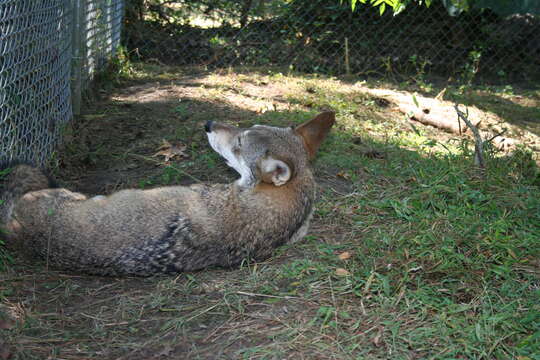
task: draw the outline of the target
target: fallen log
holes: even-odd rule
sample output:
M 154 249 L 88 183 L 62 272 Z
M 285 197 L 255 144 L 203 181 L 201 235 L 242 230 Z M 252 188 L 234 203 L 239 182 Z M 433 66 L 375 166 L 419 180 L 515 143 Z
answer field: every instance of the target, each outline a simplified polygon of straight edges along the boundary
M 360 87 L 361 91 L 374 97 L 377 104 L 382 107 L 392 105 L 394 109 L 404 114 L 411 121 L 419 122 L 424 125 L 432 126 L 447 132 L 459 135 L 472 135 L 470 129 L 464 122 L 459 120 L 454 108 L 454 104 L 448 101 L 441 100 L 444 94 L 444 90 L 434 98 L 430 98 L 410 93 L 386 89 L 376 89 L 365 87 Z M 505 133 L 499 126 L 493 127 L 494 123 L 500 123 L 501 119 L 492 114 L 481 110 L 473 106 L 469 108 L 469 115 L 468 119 L 473 125 L 484 133 L 487 138 L 492 137 L 487 142 L 499 150 L 508 151 L 512 150 L 519 142 L 515 139 L 501 136 Z M 505 126 L 511 127 L 506 123 Z
M 417 121 L 425 125 L 428 125 L 436 127 L 451 133 L 460 134 L 466 133 L 469 127 L 464 123 L 460 121 L 458 117 L 449 117 L 447 113 L 439 113 L 438 111 L 425 107 L 417 107 L 414 105 L 402 104 L 398 104 L 399 111 L 407 115 L 407 117 L 411 120 Z M 481 121 L 480 119 L 469 119 L 474 126 L 478 126 Z

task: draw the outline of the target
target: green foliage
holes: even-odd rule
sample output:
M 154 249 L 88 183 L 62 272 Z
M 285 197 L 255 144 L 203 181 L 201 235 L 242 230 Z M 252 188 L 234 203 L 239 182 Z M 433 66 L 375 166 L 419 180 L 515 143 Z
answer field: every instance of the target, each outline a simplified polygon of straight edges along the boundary
M 164 23 L 172 23 L 184 25 L 188 25 L 198 18 L 200 18 L 225 24 L 238 21 L 245 22 L 248 16 L 259 16 L 266 12 L 275 12 L 277 8 L 283 6 L 284 1 L 273 1 L 267 4 L 261 1 L 257 4 L 252 1 L 208 0 L 150 0 L 146 1 L 138 0 L 128 0 L 127 5 L 126 17 L 128 22 L 133 22 L 147 20 L 156 21 Z
M 540 11 L 540 5 L 533 1 L 527 0 L 512 1 L 508 0 L 439 0 L 451 15 L 457 15 L 462 12 L 471 10 L 473 8 L 481 9 L 484 8 L 489 8 L 500 15 L 505 15 L 522 13 L 538 14 Z M 368 4 L 374 7 L 378 7 L 381 15 L 384 13 L 387 7 L 392 9 L 393 13 L 397 14 L 401 12 L 410 5 L 414 5 L 430 7 L 434 0 L 350 0 L 351 8 L 354 12 L 358 3 Z
M 384 13 L 387 7 L 392 9 L 393 13 L 397 14 L 403 11 L 410 5 L 414 5 L 430 7 L 430 6 L 434 0 L 350 0 L 351 6 L 352 11 L 355 11 L 358 3 L 367 4 L 374 7 L 378 7 L 380 15 Z M 474 0 L 441 0 L 446 8 L 450 10 L 454 8 L 460 11 L 469 10 L 471 4 Z
M 110 58 L 106 67 L 95 74 L 95 80 L 104 90 L 108 90 L 120 84 L 122 80 L 134 75 L 134 69 L 129 57 L 129 53 L 125 46 L 120 46 L 117 50 L 115 56 Z
M 135 50 L 131 54 L 143 60 L 155 59 L 164 64 L 217 66 L 231 64 L 264 66 L 269 65 L 290 66 L 291 70 L 332 74 L 388 74 L 397 77 L 417 72 L 415 79 L 423 89 L 425 80 L 432 75 L 451 75 L 453 80 L 462 80 L 467 83 L 493 79 L 510 80 L 533 79 L 537 71 L 534 65 L 534 41 L 524 41 L 532 36 L 526 24 L 506 26 L 496 14 L 489 1 L 469 0 L 315 0 L 237 1 L 153 0 L 147 1 L 131 0 L 129 5 L 137 7 L 139 11 L 128 11 L 124 36 L 126 47 Z M 524 51 L 524 44 L 532 51 Z M 514 59 L 511 63 L 504 59 Z

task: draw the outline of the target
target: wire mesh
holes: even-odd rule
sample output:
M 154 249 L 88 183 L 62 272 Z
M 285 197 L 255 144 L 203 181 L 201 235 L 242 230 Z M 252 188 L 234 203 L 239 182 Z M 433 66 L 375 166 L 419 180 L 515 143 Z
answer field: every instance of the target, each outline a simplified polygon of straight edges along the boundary
M 83 47 L 82 60 L 82 87 L 87 88 L 94 77 L 95 73 L 104 68 L 110 58 L 114 56 L 120 43 L 120 34 L 123 17 L 123 1 L 101 0 L 89 0 L 83 4 L 82 14 L 83 18 L 82 40 L 82 44 L 87 44 Z
M 71 24 L 71 13 L 61 0 L 40 1 L 22 0 L 4 1 L 0 6 L 0 136 L 0 161 L 20 160 L 43 163 L 50 154 L 62 125 L 68 121 L 71 115 L 69 81 L 71 55 L 70 50 L 71 35 L 67 30 Z
M 3 0 L 0 4 L 0 164 L 16 161 L 30 162 L 39 165 L 45 165 L 50 158 L 59 139 L 63 126 L 72 119 L 72 101 L 74 94 L 79 95 L 87 87 L 92 76 L 114 52 L 119 43 L 124 1 L 115 0 Z M 76 84 L 77 73 L 82 83 Z
M 287 66 L 296 70 L 312 72 L 395 75 L 400 76 L 433 74 L 456 78 L 463 81 L 478 79 L 505 82 L 538 79 L 540 72 L 540 20 L 538 16 L 529 14 L 500 15 L 489 9 L 476 9 L 452 17 L 442 1 L 434 2 L 431 7 L 413 6 L 395 16 L 388 10 L 381 16 L 378 9 L 357 2 L 359 8 L 352 12 L 348 1 L 330 0 L 252 0 L 235 1 L 217 0 L 151 0 L 140 3 L 126 30 L 127 46 L 144 60 L 156 59 L 166 64 L 180 64 L 218 66 L 243 65 L 270 65 Z

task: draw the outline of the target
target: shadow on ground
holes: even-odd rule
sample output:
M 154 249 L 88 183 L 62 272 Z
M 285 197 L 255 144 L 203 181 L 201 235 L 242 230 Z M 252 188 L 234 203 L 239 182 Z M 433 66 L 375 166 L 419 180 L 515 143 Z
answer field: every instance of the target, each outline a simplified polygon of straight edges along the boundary
M 466 96 L 460 96 L 455 99 L 465 105 L 475 105 L 482 110 L 491 112 L 497 115 L 502 119 L 509 123 L 514 125 L 525 131 L 533 133 L 540 136 L 540 99 L 537 97 L 529 97 L 516 95 L 505 97 L 499 95 L 482 93 L 477 93 Z

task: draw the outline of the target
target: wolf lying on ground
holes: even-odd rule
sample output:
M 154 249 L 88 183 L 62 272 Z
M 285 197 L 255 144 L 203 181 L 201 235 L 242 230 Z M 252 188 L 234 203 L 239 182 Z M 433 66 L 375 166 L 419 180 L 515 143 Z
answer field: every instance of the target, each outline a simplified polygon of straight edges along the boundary
M 87 197 L 63 188 L 51 189 L 48 178 L 38 169 L 27 165 L 15 166 L 5 180 L 1 195 L 0 226 L 7 230 L 10 242 L 21 245 L 22 249 L 46 259 L 53 267 L 104 275 L 132 275 L 147 276 L 158 273 L 172 273 L 197 270 L 212 266 L 235 266 L 248 259 L 261 260 L 268 258 L 276 247 L 302 238 L 307 232 L 315 195 L 315 184 L 309 162 L 335 122 L 334 112 L 325 112 L 294 129 L 258 125 L 245 129 L 209 121 L 205 127 L 210 145 L 242 176 L 230 185 L 202 185 L 162 187 L 148 190 L 125 189 L 108 196 Z

